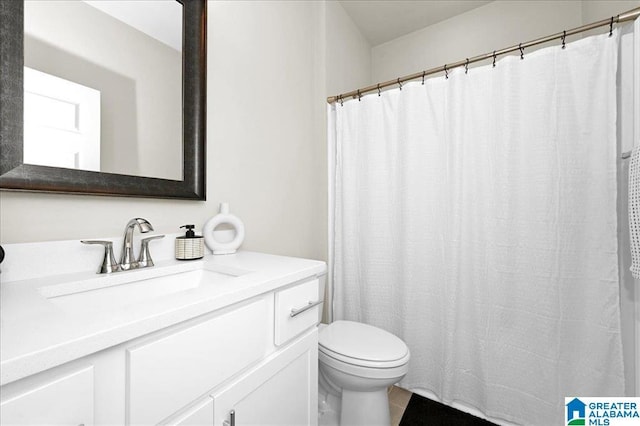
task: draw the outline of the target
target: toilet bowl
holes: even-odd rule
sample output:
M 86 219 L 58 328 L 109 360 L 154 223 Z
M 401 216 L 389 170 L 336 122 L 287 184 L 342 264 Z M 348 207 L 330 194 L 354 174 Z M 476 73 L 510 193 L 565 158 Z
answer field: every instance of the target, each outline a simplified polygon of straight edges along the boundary
M 340 426 L 359 426 L 390 425 L 390 419 L 388 403 L 387 388 L 402 379 L 407 372 L 410 353 L 405 343 L 394 335 L 381 329 L 366 324 L 350 321 L 337 321 L 319 329 L 319 378 L 320 396 L 331 411 L 337 413 Z

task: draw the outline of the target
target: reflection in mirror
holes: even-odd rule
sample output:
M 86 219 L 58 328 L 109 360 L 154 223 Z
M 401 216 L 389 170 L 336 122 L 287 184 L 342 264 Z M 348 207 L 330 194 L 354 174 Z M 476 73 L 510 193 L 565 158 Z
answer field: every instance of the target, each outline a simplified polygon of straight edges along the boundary
M 172 179 L 30 164 L 24 162 L 24 21 L 25 1 L 0 1 L 0 115 L 0 190 L 27 191 L 200 200 L 206 200 L 206 106 L 207 0 L 174 0 L 182 6 L 182 76 L 179 85 L 181 89 L 181 113 L 168 121 L 179 120 L 182 130 L 182 164 L 177 173 L 182 178 Z M 128 156 L 135 155 L 139 164 L 162 164 L 158 152 L 169 148 L 157 147 L 154 142 L 152 149 L 126 146 L 117 154 L 116 163 L 125 162 Z M 68 68 L 88 68 L 90 74 L 103 71 L 126 86 L 128 78 L 107 68 L 97 66 L 95 61 L 71 61 L 77 56 L 63 50 L 69 63 Z M 93 87 L 91 83 L 74 82 L 100 92 L 101 119 L 100 132 L 105 133 L 104 100 L 107 95 L 120 98 L 120 92 L 110 92 Z M 51 117 L 53 121 L 68 120 L 59 126 L 79 128 L 75 115 L 67 113 L 78 109 L 72 104 L 58 113 L 64 117 Z M 128 45 L 126 50 L 117 53 L 120 61 L 147 57 L 146 52 L 130 49 Z M 111 41 L 87 37 L 83 44 L 90 52 Z M 136 139 L 150 127 L 158 127 L 163 123 L 155 116 L 151 124 L 143 124 L 144 128 L 136 127 Z M 136 99 L 129 99 L 124 95 L 124 102 L 117 104 L 120 110 L 142 101 L 136 92 Z M 135 122 L 139 123 L 140 113 L 136 107 Z M 151 94 L 146 93 L 145 98 L 157 96 L 154 88 Z M 40 103 L 49 103 L 50 99 L 40 97 Z M 125 136 L 116 135 L 118 140 L 127 140 Z M 82 163 L 74 157 L 73 165 Z M 153 69 L 153 75 L 163 70 Z M 60 77 L 56 77 L 71 82 L 70 78 Z M 179 153 L 174 160 L 180 162 Z M 54 6 L 61 2 L 51 1 Z M 35 105 L 36 110 L 44 105 Z M 145 78 L 153 79 L 149 73 Z M 130 3 L 146 3 L 140 1 Z
M 26 0 L 24 11 L 24 163 L 30 164 L 177 180 L 183 180 L 182 159 L 182 4 L 173 0 L 137 1 L 45 1 Z

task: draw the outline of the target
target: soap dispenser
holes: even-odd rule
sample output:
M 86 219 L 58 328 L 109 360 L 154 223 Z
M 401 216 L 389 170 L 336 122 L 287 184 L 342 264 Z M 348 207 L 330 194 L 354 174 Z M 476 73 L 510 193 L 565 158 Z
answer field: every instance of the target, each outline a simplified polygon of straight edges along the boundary
M 195 226 L 191 224 L 182 226 L 179 228 L 186 228 L 185 236 L 176 238 L 175 243 L 175 257 L 179 260 L 188 260 L 199 259 L 204 256 L 204 238 L 201 236 L 197 236 L 193 230 Z

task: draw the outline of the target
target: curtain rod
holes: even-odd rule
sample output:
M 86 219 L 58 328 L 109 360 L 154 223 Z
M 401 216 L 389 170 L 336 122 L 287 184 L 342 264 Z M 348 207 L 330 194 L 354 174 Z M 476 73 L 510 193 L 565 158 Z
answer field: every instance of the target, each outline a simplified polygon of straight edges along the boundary
M 395 85 L 401 86 L 403 82 L 423 78 L 426 76 L 442 72 L 448 73 L 451 70 L 463 66 L 468 67 L 469 64 L 493 58 L 495 63 L 495 57 L 520 50 L 522 56 L 524 49 L 533 46 L 559 39 L 563 39 L 563 46 L 566 37 L 572 35 L 609 25 L 612 32 L 613 24 L 633 20 L 640 16 L 640 7 L 628 11 L 613 17 L 544 37 L 499 50 L 441 66 L 395 79 L 362 88 L 352 91 L 327 98 L 327 103 L 332 103 L 343 100 L 350 97 L 354 99 L 360 98 L 363 94 L 376 91 L 380 92 L 381 89 Z

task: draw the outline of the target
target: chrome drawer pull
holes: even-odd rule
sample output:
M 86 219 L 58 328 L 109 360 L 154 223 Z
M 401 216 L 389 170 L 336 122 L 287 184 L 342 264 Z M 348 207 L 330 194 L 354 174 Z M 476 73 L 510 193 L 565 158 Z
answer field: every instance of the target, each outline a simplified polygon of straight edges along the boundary
M 235 426 L 235 410 L 231 410 L 229 413 L 229 420 L 224 420 L 223 422 L 223 426 Z
M 314 307 L 323 303 L 323 300 L 319 300 L 315 302 L 309 301 L 307 305 L 301 308 L 295 309 L 291 309 L 290 317 L 294 317 Z

